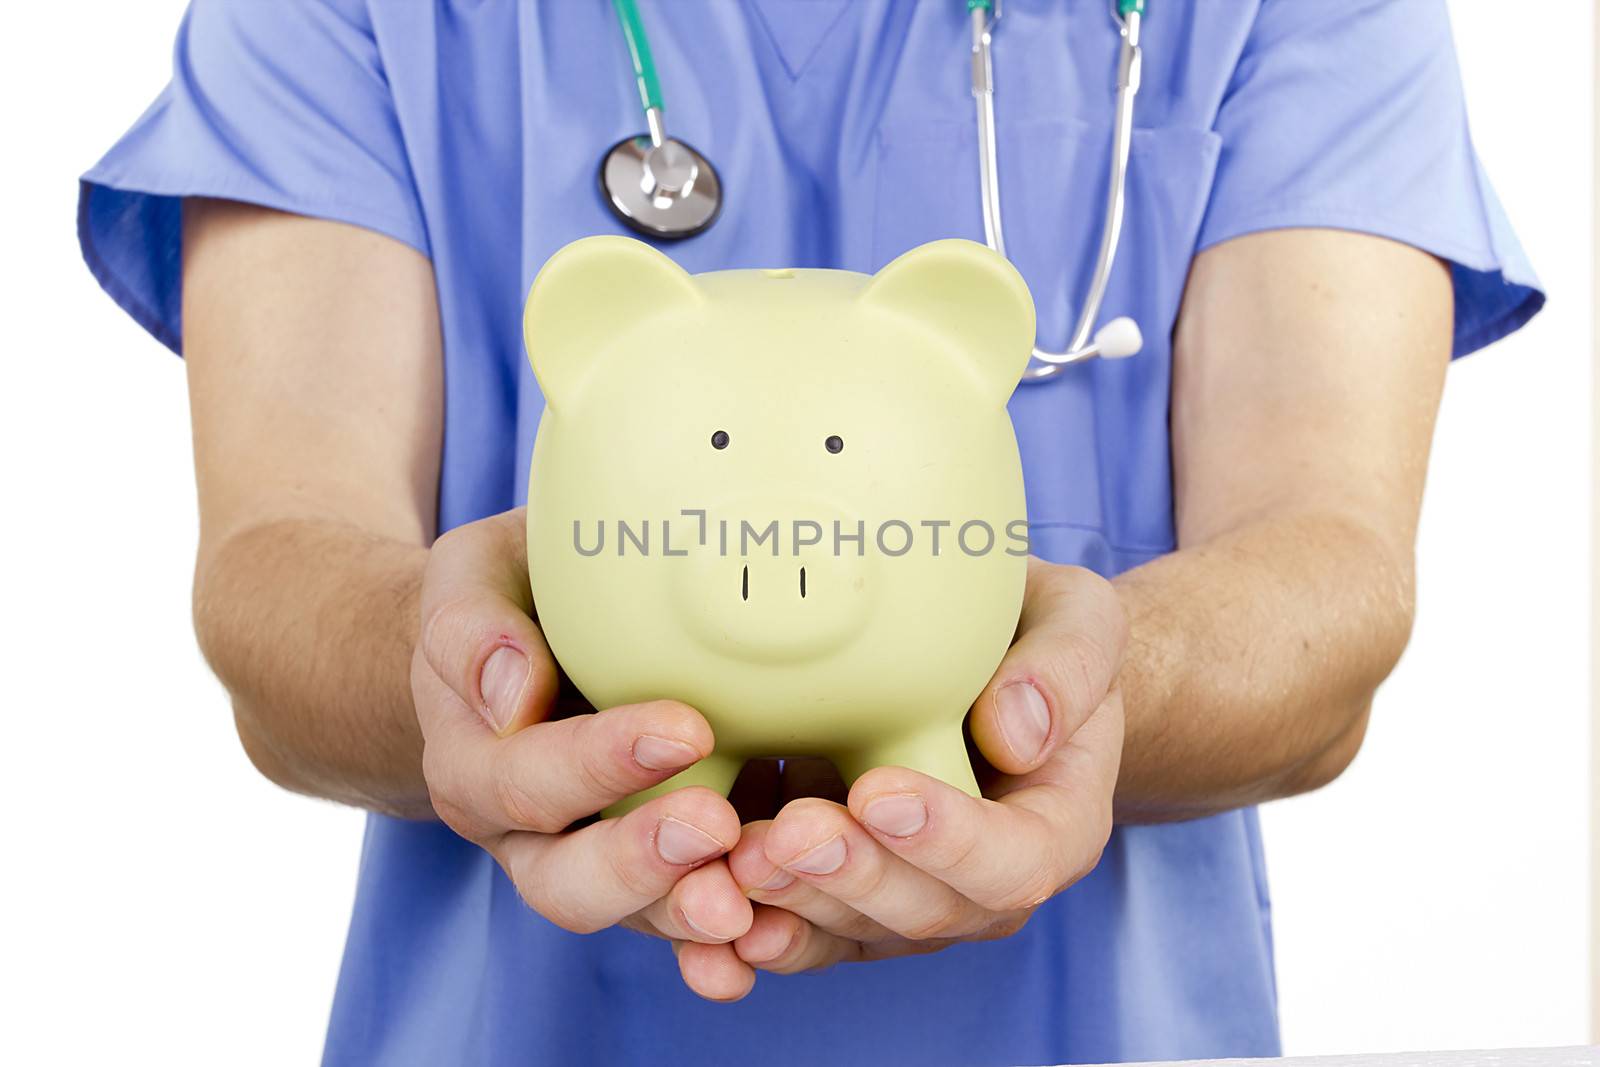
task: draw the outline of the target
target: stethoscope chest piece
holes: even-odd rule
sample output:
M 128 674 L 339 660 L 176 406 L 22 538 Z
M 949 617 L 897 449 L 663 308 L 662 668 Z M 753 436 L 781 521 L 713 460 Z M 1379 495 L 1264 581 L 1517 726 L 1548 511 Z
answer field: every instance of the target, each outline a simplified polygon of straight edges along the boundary
M 602 194 L 621 221 L 642 235 L 663 240 L 683 239 L 701 233 L 715 221 L 721 207 L 722 189 L 718 174 L 706 158 L 685 142 L 666 136 L 658 146 L 649 135 L 643 134 L 622 139 L 602 159 L 598 176 Z

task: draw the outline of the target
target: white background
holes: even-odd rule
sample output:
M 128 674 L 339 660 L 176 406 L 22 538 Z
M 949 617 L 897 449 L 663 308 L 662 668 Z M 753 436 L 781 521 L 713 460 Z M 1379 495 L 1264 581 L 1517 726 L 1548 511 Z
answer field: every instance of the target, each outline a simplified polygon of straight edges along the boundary
M 1454 366 L 1447 380 L 1419 541 L 1419 611 L 1410 650 L 1378 697 L 1366 745 L 1349 773 L 1318 794 L 1267 806 L 1262 816 L 1274 903 L 1282 1027 L 1287 1051 L 1300 1053 L 1581 1043 L 1587 1039 L 1589 614 L 1592 130 L 1592 9 L 1577 0 L 1551 3 L 1535 19 L 1519 5 L 1460 0 L 1451 6 L 1476 145 L 1550 295 L 1549 305 L 1523 332 Z
M 0 861 L 0 1062 L 126 1060 L 157 1051 L 164 1062 L 307 1063 L 318 1056 L 350 905 L 361 830 L 359 814 L 281 793 L 254 774 L 236 745 L 225 699 L 195 652 L 187 616 L 195 521 L 182 367 L 101 296 L 79 260 L 74 236 L 75 178 L 134 118 L 165 81 L 179 0 L 100 3 L 15 4 L 0 42 L 0 93 L 7 131 L 0 261 L 9 341 L 0 415 L 7 506 L 0 534 L 7 574 L 0 627 L 5 723 L 0 765 L 6 826 Z M 1551 293 L 1551 307 L 1523 334 L 1452 369 L 1421 536 L 1421 606 L 1413 647 L 1380 699 L 1366 750 L 1347 776 L 1320 794 L 1270 807 L 1264 815 L 1275 900 L 1283 1029 L 1290 1053 L 1577 1043 L 1585 1040 L 1589 456 L 1590 10 L 1578 0 L 1557 0 L 1532 17 L 1501 3 L 1453 3 L 1478 146 Z

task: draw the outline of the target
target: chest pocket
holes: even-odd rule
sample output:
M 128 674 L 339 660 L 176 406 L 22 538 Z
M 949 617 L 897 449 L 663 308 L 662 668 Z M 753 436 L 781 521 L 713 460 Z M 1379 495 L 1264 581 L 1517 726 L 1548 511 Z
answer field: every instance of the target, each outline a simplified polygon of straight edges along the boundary
M 1210 130 L 1186 127 L 1136 128 L 1131 146 L 1123 234 L 1099 321 L 1130 314 L 1144 331 L 1144 349 L 1132 359 L 1070 367 L 1048 384 L 1020 386 L 1010 404 L 1022 452 L 1035 554 L 1113 574 L 1174 547 L 1168 427 L 1172 329 L 1216 170 L 1221 138 Z M 1111 129 L 1072 119 L 1001 119 L 997 137 L 1007 251 L 1028 283 L 1037 308 L 1039 345 L 1055 351 L 1064 347 L 1093 270 L 1106 204 Z M 872 256 L 875 269 L 916 244 L 952 236 L 983 240 L 975 136 L 972 122 L 953 119 L 889 121 L 878 132 Z

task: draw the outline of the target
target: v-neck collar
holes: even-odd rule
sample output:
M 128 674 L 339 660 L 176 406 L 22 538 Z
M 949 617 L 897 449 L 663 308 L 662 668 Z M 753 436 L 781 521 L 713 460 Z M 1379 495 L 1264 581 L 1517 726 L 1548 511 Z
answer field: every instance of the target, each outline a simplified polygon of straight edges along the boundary
M 850 0 L 749 0 L 791 80 L 798 81 L 820 49 L 829 32 L 835 27 L 850 4 Z

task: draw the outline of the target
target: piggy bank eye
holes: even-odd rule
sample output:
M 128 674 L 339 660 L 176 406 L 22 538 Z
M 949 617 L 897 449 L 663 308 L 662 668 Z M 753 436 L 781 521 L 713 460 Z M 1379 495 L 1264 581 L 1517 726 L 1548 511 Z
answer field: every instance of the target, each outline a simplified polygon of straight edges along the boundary
M 725 449 L 729 443 L 729 436 L 727 432 L 722 430 L 716 430 L 711 437 L 711 443 L 714 448 L 720 450 Z
M 829 453 L 834 454 L 840 453 L 844 447 L 844 443 L 841 437 L 837 435 L 831 435 L 825 439 L 825 447 Z

